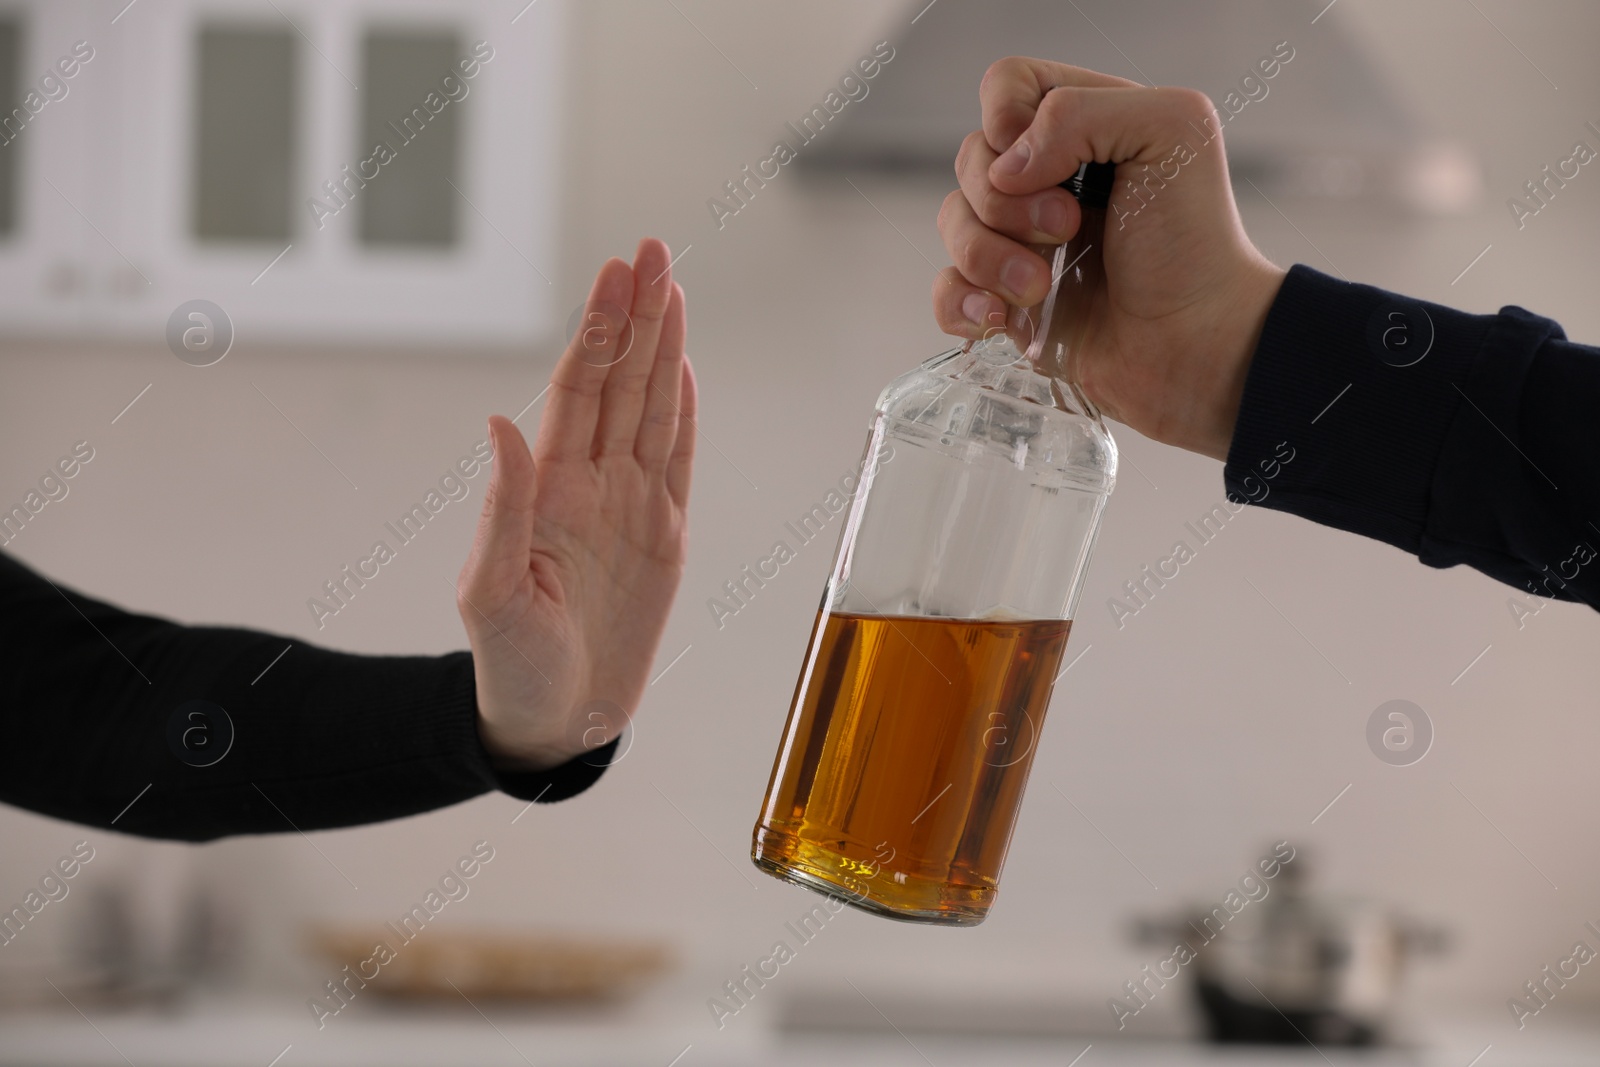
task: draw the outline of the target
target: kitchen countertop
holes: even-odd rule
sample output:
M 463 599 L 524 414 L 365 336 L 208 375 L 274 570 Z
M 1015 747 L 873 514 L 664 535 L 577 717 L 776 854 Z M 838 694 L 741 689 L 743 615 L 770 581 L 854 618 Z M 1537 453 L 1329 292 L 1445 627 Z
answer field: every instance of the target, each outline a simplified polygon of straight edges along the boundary
M 1305 1065 L 1400 1067 L 1589 1067 L 1600 1061 L 1600 1029 L 1556 1023 L 1520 1033 L 1482 1019 L 1436 1021 L 1418 1031 L 1424 1035 L 1420 1048 L 1359 1051 L 1328 1049 L 1225 1049 L 1186 1043 L 1095 1038 L 999 1039 L 924 1033 L 781 1033 L 766 1016 L 742 1016 L 719 1032 L 691 1004 L 677 1000 L 647 1001 L 621 1010 L 537 1014 L 487 1004 L 452 1007 L 377 1004 L 328 1020 L 320 1031 L 308 1013 L 290 1004 L 241 999 L 200 1001 L 172 1011 L 115 1011 L 83 1004 L 84 1014 L 67 1006 L 0 1012 L 0 1067 L 83 1067 L 130 1064 L 142 1067 L 344 1067 L 381 1064 L 390 1067 L 473 1064 L 477 1067 L 616 1067 L 635 1064 L 641 1067 L 835 1067 L 865 1064 L 886 1067 L 941 1067 L 976 1063 L 988 1067 L 1301 1067 Z

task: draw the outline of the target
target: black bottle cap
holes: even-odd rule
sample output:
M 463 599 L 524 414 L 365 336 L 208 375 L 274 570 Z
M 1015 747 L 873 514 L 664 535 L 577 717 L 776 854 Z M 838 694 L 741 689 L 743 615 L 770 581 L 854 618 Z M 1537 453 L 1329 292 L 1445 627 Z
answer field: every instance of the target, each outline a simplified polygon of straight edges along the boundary
M 1110 194 L 1114 184 L 1116 164 L 1108 162 L 1101 163 L 1089 161 L 1082 164 L 1074 176 L 1060 183 L 1062 188 L 1069 190 L 1082 205 L 1103 210 L 1108 206 Z

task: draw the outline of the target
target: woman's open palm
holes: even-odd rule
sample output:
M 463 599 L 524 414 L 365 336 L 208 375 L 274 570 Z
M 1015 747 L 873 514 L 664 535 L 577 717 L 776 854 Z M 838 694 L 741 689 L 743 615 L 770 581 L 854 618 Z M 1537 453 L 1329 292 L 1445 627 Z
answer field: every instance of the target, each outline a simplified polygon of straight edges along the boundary
M 645 239 L 632 266 L 613 258 L 600 269 L 576 334 L 553 372 L 540 428 L 531 454 L 517 426 L 499 415 L 489 419 L 495 464 L 474 545 L 458 582 L 458 604 L 474 653 L 480 733 L 491 754 L 507 768 L 534 770 L 552 767 L 616 737 L 640 703 L 686 558 L 687 501 L 695 436 L 696 389 L 685 351 L 685 297 L 670 275 L 670 252 L 660 240 Z

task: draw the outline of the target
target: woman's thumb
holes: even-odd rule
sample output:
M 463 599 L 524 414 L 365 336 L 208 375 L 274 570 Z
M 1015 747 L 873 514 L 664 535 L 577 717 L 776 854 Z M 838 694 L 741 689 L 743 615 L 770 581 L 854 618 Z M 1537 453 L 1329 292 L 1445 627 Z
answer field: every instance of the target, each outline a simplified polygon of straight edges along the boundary
M 493 467 L 477 529 L 473 551 L 462 581 L 486 592 L 519 576 L 528 566 L 535 501 L 537 489 L 534 462 L 525 440 L 518 429 L 509 419 L 496 415 L 489 418 L 489 431 L 493 454 Z

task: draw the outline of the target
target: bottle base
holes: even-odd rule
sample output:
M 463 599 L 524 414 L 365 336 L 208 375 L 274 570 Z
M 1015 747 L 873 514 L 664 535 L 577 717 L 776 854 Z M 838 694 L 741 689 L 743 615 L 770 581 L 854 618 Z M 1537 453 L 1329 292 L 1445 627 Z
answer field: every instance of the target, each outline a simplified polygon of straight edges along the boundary
M 826 895 L 870 914 L 911 923 L 950 926 L 976 926 L 986 918 L 996 891 L 991 887 L 964 887 L 877 868 L 782 831 L 758 826 L 752 849 L 751 860 L 759 870 L 780 880 Z

